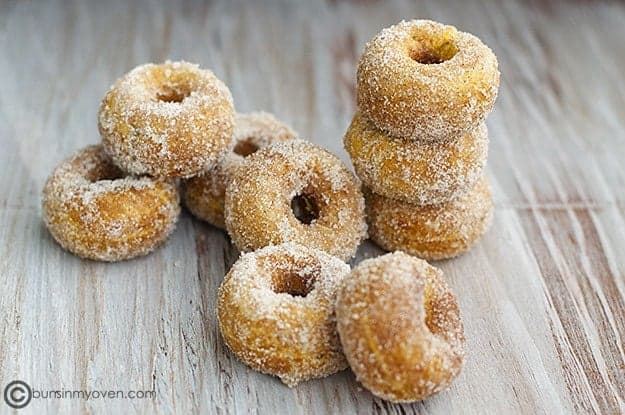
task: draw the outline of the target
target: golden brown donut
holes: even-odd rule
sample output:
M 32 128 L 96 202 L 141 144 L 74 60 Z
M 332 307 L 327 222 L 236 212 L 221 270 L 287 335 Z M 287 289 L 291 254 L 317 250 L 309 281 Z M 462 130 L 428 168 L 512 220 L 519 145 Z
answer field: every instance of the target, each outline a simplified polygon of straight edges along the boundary
M 217 227 L 225 229 L 224 210 L 224 202 L 226 182 L 232 174 L 233 170 L 239 168 L 247 156 L 275 142 L 283 142 L 297 137 L 296 133 L 286 125 L 278 120 L 271 114 L 264 112 L 255 112 L 253 113 L 236 115 L 234 129 L 234 146 L 232 150 L 225 154 L 215 167 L 200 175 L 187 180 L 183 181 L 182 186 L 183 199 L 186 206 L 195 216 Z
M 354 118 L 344 138 L 344 145 L 351 158 L 357 174 L 366 186 L 379 195 L 416 204 L 435 204 L 450 201 L 470 191 L 481 175 L 487 159 L 488 145 L 487 127 L 483 122 L 474 130 L 464 134 L 455 140 L 436 143 L 399 139 L 389 136 L 377 128 L 358 112 Z
M 225 220 L 227 231 L 240 251 L 252 251 L 267 245 L 278 244 L 290 241 L 322 250 L 342 259 L 348 259 L 354 255 L 359 244 L 366 236 L 366 223 L 364 217 L 364 202 L 357 179 L 338 158 L 320 147 L 298 139 L 270 145 L 248 157 L 243 167 L 236 171 L 227 185 L 225 201 Z
M 396 252 L 363 261 L 343 280 L 337 296 L 337 327 L 344 352 L 351 368 L 360 382 L 376 396 L 395 402 L 410 402 L 426 398 L 445 389 L 459 374 L 463 364 L 465 349 L 464 329 L 456 299 L 445 282 L 442 272 L 424 261 L 401 252 Z
M 178 192 L 173 182 L 146 177 L 127 177 L 110 161 L 99 144 L 84 148 L 60 164 L 48 179 L 43 190 L 43 219 L 54 239 L 65 249 L 83 258 L 104 261 L 119 261 L 147 254 L 166 239 L 175 227 L 180 210 Z
M 147 174 L 159 177 L 190 177 L 213 166 L 230 145 L 232 139 L 234 108 L 230 91 L 212 72 L 186 62 L 168 62 L 161 64 L 147 64 L 137 67 L 115 82 L 104 98 L 100 106 L 98 123 L 105 150 L 119 167 L 133 174 Z
M 318 250 L 291 243 L 266 247 L 252 253 L 243 254 L 227 274 L 219 289 L 217 310 L 219 325 L 225 343 L 239 359 L 256 370 L 279 377 L 286 384 L 291 387 L 302 381 L 327 376 L 347 367 L 336 332 L 335 313 L 336 291 L 341 280 L 349 271 L 349 266 L 338 259 Z
M 359 110 L 379 128 L 394 136 L 423 141 L 435 141 L 450 140 L 475 128 L 492 109 L 498 92 L 499 76 L 497 59 L 493 52 L 475 36 L 459 31 L 454 27 L 427 20 L 413 20 L 401 22 L 383 30 L 366 45 L 359 62 L 357 73 L 357 100 Z
M 469 193 L 453 201 L 436 205 L 420 206 L 383 197 L 367 190 L 364 191 L 366 202 L 370 237 L 378 245 L 388 251 L 401 250 L 424 259 L 435 260 L 451 258 L 468 250 L 487 230 L 492 220 L 493 212 L 492 196 L 487 179 L 483 176 Z

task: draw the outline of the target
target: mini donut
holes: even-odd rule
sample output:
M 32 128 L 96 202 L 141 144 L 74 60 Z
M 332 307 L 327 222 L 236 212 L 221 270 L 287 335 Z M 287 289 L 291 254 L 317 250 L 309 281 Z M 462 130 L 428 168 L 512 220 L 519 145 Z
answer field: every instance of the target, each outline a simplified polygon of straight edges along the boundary
M 242 251 L 252 251 L 267 245 L 278 244 L 290 241 L 322 250 L 342 259 L 349 259 L 354 255 L 359 244 L 366 236 L 366 224 L 364 216 L 364 200 L 356 178 L 338 158 L 320 147 L 299 139 L 270 145 L 247 158 L 243 168 L 237 169 L 227 184 L 225 202 L 225 221 L 227 230 L 238 249 Z
M 427 20 L 404 21 L 383 30 L 366 45 L 357 69 L 357 101 L 359 110 L 379 128 L 394 136 L 417 140 L 430 141 L 450 140 L 477 127 L 492 109 L 498 92 L 499 80 L 498 62 L 494 53 L 475 36 L 459 31 L 454 27 Z
M 147 254 L 164 241 L 174 229 L 180 210 L 178 192 L 173 182 L 147 177 L 126 177 L 108 158 L 99 144 L 82 149 L 59 165 L 48 179 L 44 187 L 42 208 L 44 222 L 55 240 L 65 249 L 82 258 L 104 261 L 119 261 Z
M 99 127 L 105 150 L 117 165 L 126 171 L 135 174 L 147 174 L 159 177 L 190 177 L 213 166 L 228 148 L 232 139 L 234 108 L 230 91 L 212 72 L 186 62 L 167 62 L 163 64 L 147 64 L 137 67 L 115 82 L 102 101 L 99 111 Z
M 335 309 L 336 294 L 340 282 L 350 271 L 348 265 L 322 251 L 291 243 L 266 247 L 252 253 L 243 254 L 227 274 L 219 289 L 217 310 L 219 326 L 224 341 L 231 351 L 243 362 L 258 371 L 277 376 L 291 388 L 302 381 L 326 376 L 346 368 L 347 364 L 336 332 Z
M 412 402 L 426 398 L 445 389 L 460 373 L 463 363 L 465 351 L 464 329 L 456 299 L 443 278 L 442 272 L 425 261 L 399 251 L 363 261 L 344 279 L 338 292 L 336 305 L 337 327 L 343 349 L 349 364 L 359 381 L 376 396 L 394 402 Z
M 467 251 L 486 231 L 491 223 L 494 209 L 491 192 L 487 179 L 483 176 L 469 193 L 453 201 L 435 205 L 417 205 L 391 199 L 376 194 L 368 190 L 364 192 L 366 201 L 370 238 L 382 248 L 389 251 L 400 250 L 427 260 L 437 260 L 451 258 Z
M 224 200 L 226 183 L 233 170 L 240 167 L 247 156 L 275 142 L 283 142 L 297 137 L 296 133 L 290 128 L 278 120 L 271 114 L 263 112 L 255 112 L 253 113 L 236 115 L 234 127 L 234 146 L 232 150 L 224 155 L 215 167 L 200 175 L 184 181 L 182 185 L 183 200 L 187 208 L 197 217 L 219 228 L 225 229 L 224 208 Z
M 454 199 L 470 191 L 481 175 L 487 159 L 488 147 L 488 135 L 485 123 L 479 124 L 477 128 L 462 135 L 455 140 L 437 143 L 400 139 L 389 136 L 377 128 L 358 112 L 354 118 L 344 138 L 344 145 L 351 158 L 357 174 L 366 186 L 379 195 L 420 205 L 443 203 Z

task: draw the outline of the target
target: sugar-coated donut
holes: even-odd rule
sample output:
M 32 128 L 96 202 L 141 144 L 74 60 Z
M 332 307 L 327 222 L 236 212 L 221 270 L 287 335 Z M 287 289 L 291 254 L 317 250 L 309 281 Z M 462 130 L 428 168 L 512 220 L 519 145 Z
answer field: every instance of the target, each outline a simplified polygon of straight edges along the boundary
M 493 204 L 491 192 L 486 177 L 480 179 L 469 193 L 453 201 L 436 205 L 416 205 L 387 198 L 365 190 L 370 237 L 378 245 L 388 251 L 401 250 L 424 259 L 436 260 L 454 257 L 468 250 L 487 230 L 492 220 L 493 212 Z
M 492 109 L 498 91 L 499 75 L 497 59 L 493 52 L 475 36 L 459 31 L 454 27 L 427 20 L 412 20 L 401 22 L 383 30 L 366 45 L 359 62 L 357 73 L 357 100 L 359 110 L 379 128 L 394 136 L 423 141 L 450 140 L 476 127 Z
M 99 127 L 105 150 L 122 169 L 134 174 L 147 174 L 159 177 L 190 177 L 213 166 L 230 145 L 232 138 L 234 109 L 230 90 L 209 70 L 201 69 L 196 65 L 185 62 L 168 62 L 161 64 L 146 64 L 137 67 L 115 82 L 102 101 L 99 112 Z
M 448 387 L 461 371 L 465 352 L 465 341 L 463 325 L 456 300 L 445 281 L 441 271 L 424 261 L 401 252 L 396 252 L 363 261 L 344 279 L 338 292 L 336 309 L 338 333 L 349 364 L 359 381 L 376 396 L 395 402 L 409 402 L 424 399 Z
M 222 157 L 215 167 L 193 178 L 183 181 L 182 186 L 183 199 L 186 206 L 195 216 L 219 228 L 225 229 L 224 210 L 224 202 L 226 183 L 234 170 L 240 167 L 247 156 L 275 142 L 283 142 L 297 137 L 296 133 L 286 125 L 278 120 L 271 114 L 264 112 L 256 112 L 236 115 L 234 129 L 234 147 Z
M 296 139 L 283 143 L 272 144 L 248 157 L 243 167 L 237 170 L 227 185 L 225 201 L 225 220 L 227 231 L 240 251 L 252 251 L 264 246 L 292 241 L 307 246 L 323 250 L 342 259 L 348 259 L 354 255 L 359 244 L 366 236 L 366 223 L 364 217 L 364 201 L 356 178 L 338 158 L 320 147 L 303 140 Z
M 344 145 L 351 158 L 357 174 L 366 186 L 379 195 L 420 205 L 443 203 L 454 199 L 470 191 L 481 175 L 487 159 L 488 139 L 486 124 L 481 122 L 476 129 L 466 133 L 454 140 L 435 143 L 393 138 L 379 129 L 357 112 L 344 138 Z
M 63 248 L 83 258 L 105 261 L 119 261 L 147 254 L 164 241 L 174 228 L 180 211 L 178 192 L 173 182 L 147 177 L 125 177 L 104 153 L 100 145 L 94 145 L 81 150 L 59 165 L 48 179 L 43 190 L 43 202 L 42 206 L 44 222 L 54 238 Z
M 350 269 L 348 265 L 322 251 L 291 243 L 269 246 L 252 253 L 243 254 L 227 274 L 219 289 L 217 310 L 219 325 L 225 343 L 239 359 L 256 370 L 277 376 L 285 383 L 291 387 L 302 381 L 326 376 L 348 367 L 336 332 L 335 311 L 336 292 L 340 282 Z

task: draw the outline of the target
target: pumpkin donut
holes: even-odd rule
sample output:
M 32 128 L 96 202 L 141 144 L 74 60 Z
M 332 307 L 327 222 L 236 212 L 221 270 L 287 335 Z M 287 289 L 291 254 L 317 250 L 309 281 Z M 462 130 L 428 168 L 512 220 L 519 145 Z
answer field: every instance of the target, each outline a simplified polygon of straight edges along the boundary
M 266 247 L 252 253 L 243 254 L 227 274 L 219 289 L 217 311 L 220 330 L 225 343 L 240 360 L 256 370 L 277 376 L 290 387 L 302 381 L 326 376 L 348 367 L 336 333 L 335 312 L 336 291 L 343 277 L 349 273 L 349 266 L 338 259 L 318 250 L 290 243 Z
M 499 76 L 497 59 L 493 52 L 475 36 L 459 31 L 454 27 L 427 20 L 413 20 L 401 22 L 383 30 L 366 45 L 359 62 L 357 73 L 357 101 L 359 110 L 379 128 L 393 136 L 422 141 L 438 141 L 451 140 L 476 128 L 492 109 L 498 92 Z
M 376 396 L 395 402 L 410 402 L 424 399 L 448 387 L 461 371 L 465 352 L 465 341 L 463 325 L 456 300 L 446 283 L 440 270 L 431 266 L 426 262 L 399 251 L 363 261 L 344 279 L 338 292 L 336 309 L 337 327 L 344 352 L 351 368 L 360 382 Z
M 357 174 L 364 184 L 377 194 L 390 198 L 421 205 L 447 202 L 469 192 L 481 175 L 487 159 L 488 145 L 488 137 L 486 125 L 482 123 L 474 130 L 464 134 L 455 140 L 437 143 L 424 142 L 394 138 L 379 130 L 358 112 L 354 118 L 344 138 L 344 145 L 351 158 Z
M 490 189 L 487 179 L 483 176 L 469 193 L 453 201 L 436 205 L 421 206 L 387 198 L 365 190 L 370 237 L 378 245 L 387 251 L 401 250 L 424 259 L 435 260 L 451 258 L 468 250 L 487 230 L 492 220 L 493 212 L 493 203 Z
M 98 123 L 105 150 L 117 165 L 124 170 L 134 174 L 147 174 L 159 177 L 190 177 L 213 166 L 228 148 L 232 139 L 234 112 L 232 98 L 229 90 L 212 72 L 186 62 L 167 62 L 163 64 L 147 64 L 137 67 L 116 82 L 107 93 L 100 106 Z
M 182 186 L 183 199 L 186 206 L 195 216 L 219 228 L 225 229 L 224 210 L 224 202 L 226 183 L 234 170 L 240 167 L 247 156 L 275 142 L 283 142 L 297 137 L 296 133 L 290 128 L 278 120 L 271 114 L 263 112 L 255 112 L 253 113 L 236 115 L 234 127 L 234 146 L 232 150 L 224 155 L 215 167 L 193 178 L 183 181 Z
M 65 249 L 83 258 L 104 261 L 119 261 L 147 254 L 166 239 L 175 227 L 180 210 L 178 192 L 173 182 L 146 177 L 126 177 L 110 160 L 98 144 L 81 150 L 58 166 L 47 180 L 43 192 L 43 219 L 54 239 Z
M 357 179 L 338 158 L 320 147 L 298 139 L 270 145 L 248 157 L 243 167 L 236 170 L 226 187 L 225 208 L 225 221 L 227 230 L 238 249 L 242 251 L 252 251 L 267 245 L 278 244 L 290 241 L 322 250 L 342 259 L 348 259 L 354 255 L 359 244 L 366 236 L 366 223 L 364 217 L 364 202 Z

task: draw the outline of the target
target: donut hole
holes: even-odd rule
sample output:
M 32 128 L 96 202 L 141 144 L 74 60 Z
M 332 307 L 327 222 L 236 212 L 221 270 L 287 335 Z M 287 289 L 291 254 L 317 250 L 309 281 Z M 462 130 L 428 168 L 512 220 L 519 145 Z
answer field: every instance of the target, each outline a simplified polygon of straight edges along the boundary
M 412 37 L 413 42 L 408 51 L 410 58 L 419 63 L 424 64 L 440 64 L 453 58 L 457 54 L 458 50 L 453 39 L 453 33 L 444 32 L 439 34 L 430 34 L 427 36 L 418 34 Z
M 122 179 L 125 175 L 121 169 L 111 163 L 106 163 L 97 166 L 88 171 L 85 176 L 88 181 L 92 183 L 98 182 L 98 181 Z
M 163 102 L 176 103 L 180 103 L 191 94 L 190 88 L 171 86 L 164 86 L 156 93 L 156 97 L 157 101 Z
M 297 272 L 290 270 L 292 271 L 280 272 L 276 272 L 272 277 L 272 290 L 276 293 L 285 293 L 295 297 L 306 297 L 313 289 L 316 278 L 314 273 L 304 272 Z
M 291 209 L 295 217 L 303 224 L 308 225 L 312 223 L 319 218 L 320 214 L 320 210 L 318 205 L 314 198 L 310 195 L 302 193 L 295 196 L 291 201 Z
M 234 148 L 234 153 L 239 155 L 243 157 L 246 157 L 254 153 L 259 150 L 259 147 L 252 142 L 251 137 L 245 140 L 241 140 L 237 142 Z

